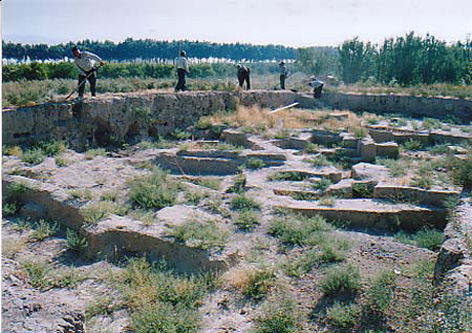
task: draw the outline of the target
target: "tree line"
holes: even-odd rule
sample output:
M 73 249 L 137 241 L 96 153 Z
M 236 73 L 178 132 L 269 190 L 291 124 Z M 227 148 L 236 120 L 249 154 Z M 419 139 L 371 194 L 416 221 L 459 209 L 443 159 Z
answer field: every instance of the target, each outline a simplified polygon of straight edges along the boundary
M 339 77 L 346 84 L 362 81 L 370 81 L 389 85 L 396 84 L 405 86 L 419 84 L 446 83 L 458 84 L 463 83 L 472 84 L 472 41 L 458 42 L 448 44 L 430 35 L 424 37 L 416 36 L 412 32 L 401 37 L 385 39 L 383 43 L 378 45 L 355 38 L 345 41 L 338 47 L 315 47 L 298 49 L 274 45 L 258 46 L 247 44 L 224 44 L 182 41 L 164 42 L 149 40 L 138 40 L 128 39 L 121 43 L 84 41 L 78 44 L 82 48 L 98 54 L 106 61 L 115 60 L 119 61 L 141 59 L 174 59 L 179 50 L 185 49 L 190 56 L 196 58 L 224 58 L 236 61 L 247 60 L 252 61 L 290 59 L 295 59 L 295 65 L 289 65 L 291 71 L 301 71 L 309 75 L 333 75 Z M 78 74 L 73 64 L 68 62 L 46 63 L 33 62 L 28 64 L 10 65 L 3 66 L 3 81 L 32 80 L 63 78 L 75 78 Z M 165 63 L 148 62 L 134 63 L 109 63 L 100 70 L 101 76 L 110 78 L 125 77 L 169 78 L 175 75 L 173 66 Z M 3 58 L 25 59 L 26 56 L 33 60 L 62 59 L 65 55 L 70 56 L 71 43 L 48 46 L 43 44 L 29 45 L 3 43 Z M 201 63 L 192 65 L 192 77 L 226 77 L 234 75 L 234 65 L 227 63 Z M 254 62 L 250 64 L 252 72 L 258 74 L 277 73 L 277 66 L 273 63 Z
M 229 59 L 235 61 L 255 61 L 285 59 L 295 59 L 297 49 L 280 45 L 255 45 L 239 43 L 216 43 L 182 40 L 184 41 L 159 41 L 150 39 L 140 40 L 129 38 L 122 42 L 116 43 L 109 41 L 95 41 L 87 40 L 81 41 L 76 44 L 71 43 L 54 45 L 40 44 L 31 45 L 8 42 L 2 42 L 3 58 L 8 59 L 27 60 L 61 60 L 67 57 L 71 58 L 71 49 L 73 45 L 97 54 L 105 60 L 110 61 L 129 61 L 137 59 L 147 60 L 162 59 L 173 59 L 179 55 L 179 51 L 184 50 L 193 58 L 211 58 Z
M 344 83 L 354 83 L 360 81 L 370 80 L 384 84 L 399 84 L 405 86 L 419 84 L 448 83 L 457 84 L 461 83 L 472 84 L 472 41 L 460 42 L 449 45 L 443 41 L 437 40 L 434 36 L 428 35 L 423 38 L 416 35 L 412 32 L 402 37 L 386 39 L 380 46 L 374 45 L 369 42 L 364 42 L 356 38 L 344 42 L 339 48 L 339 73 Z

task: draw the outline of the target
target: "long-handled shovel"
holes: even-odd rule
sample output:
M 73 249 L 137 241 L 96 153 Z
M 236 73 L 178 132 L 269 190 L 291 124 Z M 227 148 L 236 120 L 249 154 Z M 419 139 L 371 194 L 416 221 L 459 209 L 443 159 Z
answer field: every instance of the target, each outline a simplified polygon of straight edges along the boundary
M 64 102 L 68 100 L 73 94 L 79 90 L 81 86 L 85 84 L 89 77 L 94 74 L 94 72 L 102 66 L 104 65 L 100 65 L 98 66 L 92 70 L 90 72 L 82 81 L 77 87 L 75 91 L 74 89 L 64 100 Z

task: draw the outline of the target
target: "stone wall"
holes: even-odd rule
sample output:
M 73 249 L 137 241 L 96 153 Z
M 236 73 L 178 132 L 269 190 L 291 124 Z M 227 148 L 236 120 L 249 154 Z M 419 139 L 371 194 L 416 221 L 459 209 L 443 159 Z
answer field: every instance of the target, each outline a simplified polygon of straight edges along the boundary
M 337 109 L 346 109 L 357 112 L 390 113 L 402 114 L 413 117 L 421 117 L 444 118 L 447 116 L 453 116 L 468 125 L 472 119 L 472 100 L 452 99 L 444 98 L 391 95 L 377 95 L 334 93 L 329 93 L 322 96 L 323 102 Z
M 26 144 L 42 140 L 66 140 L 74 148 L 80 149 L 89 145 L 105 145 L 140 136 L 141 137 L 165 135 L 177 128 L 184 128 L 195 123 L 200 116 L 207 115 L 222 110 L 233 110 L 238 103 L 246 106 L 255 105 L 272 108 L 283 106 L 299 101 L 301 107 L 310 108 L 329 106 L 338 109 L 345 109 L 383 113 L 398 113 L 410 116 L 444 117 L 451 114 L 468 124 L 472 119 L 472 101 L 451 99 L 385 95 L 366 95 L 333 93 L 325 94 L 321 101 L 315 101 L 310 95 L 293 93 L 289 91 L 262 91 L 224 92 L 191 92 L 179 93 L 149 92 L 108 95 L 102 95 L 97 99 L 79 102 L 46 104 L 3 111 L 3 144 Z

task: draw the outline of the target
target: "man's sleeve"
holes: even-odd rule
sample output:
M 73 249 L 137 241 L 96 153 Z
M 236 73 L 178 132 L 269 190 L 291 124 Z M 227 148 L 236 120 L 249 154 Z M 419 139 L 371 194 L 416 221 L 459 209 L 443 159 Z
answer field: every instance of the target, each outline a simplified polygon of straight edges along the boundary
M 99 56 L 90 52 L 86 51 L 87 56 L 91 59 L 97 62 L 101 62 L 102 60 Z

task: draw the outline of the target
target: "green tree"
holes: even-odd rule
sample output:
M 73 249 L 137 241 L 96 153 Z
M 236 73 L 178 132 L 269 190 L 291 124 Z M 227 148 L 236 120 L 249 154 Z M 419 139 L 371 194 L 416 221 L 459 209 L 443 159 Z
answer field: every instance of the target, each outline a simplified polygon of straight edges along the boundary
M 339 55 L 342 80 L 346 83 L 354 83 L 360 80 L 365 79 L 374 74 L 374 65 L 377 52 L 374 46 L 369 42 L 364 43 L 356 37 L 354 39 L 345 41 L 339 49 Z

